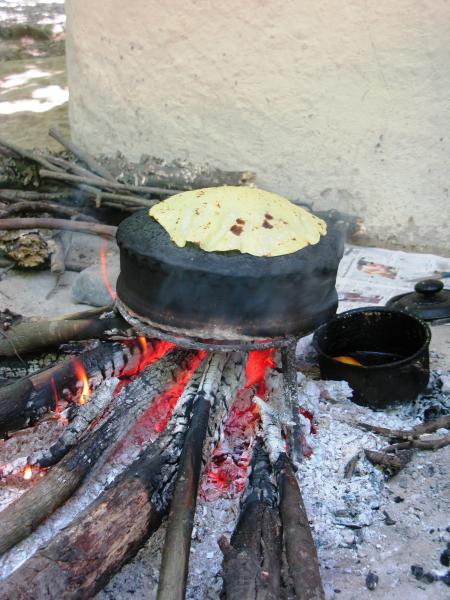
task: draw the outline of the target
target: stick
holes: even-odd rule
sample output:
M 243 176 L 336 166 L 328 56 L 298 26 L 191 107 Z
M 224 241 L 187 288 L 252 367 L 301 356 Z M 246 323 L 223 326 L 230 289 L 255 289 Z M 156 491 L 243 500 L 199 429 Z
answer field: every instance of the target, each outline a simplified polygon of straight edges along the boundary
M 221 375 L 229 354 L 211 354 L 207 361 L 203 377 L 196 396 L 190 429 L 187 434 L 181 458 L 169 515 L 165 541 L 162 555 L 157 600 L 183 600 L 185 595 L 193 521 L 195 512 L 198 484 L 202 459 L 202 449 L 207 429 L 210 409 L 221 381 Z
M 69 318 L 49 320 L 21 322 L 9 328 L 7 332 L 0 332 L 0 356 L 16 356 L 23 353 L 39 350 L 50 347 L 55 347 L 72 340 L 94 339 L 107 339 L 112 331 L 126 333 L 129 329 L 129 325 L 119 316 L 115 316 L 102 319 L 93 317 L 81 318 Z
M 259 439 L 254 447 L 250 469 L 250 476 L 241 506 L 239 519 L 229 544 L 225 537 L 220 538 L 219 545 L 223 553 L 222 574 L 224 585 L 223 592 L 224 600 L 276 600 L 280 599 L 281 561 L 282 550 L 281 529 L 277 505 L 277 493 L 271 479 L 271 467 L 267 453 Z
M 50 202 L 62 200 L 70 200 L 73 195 L 73 191 L 61 192 L 41 192 L 24 190 L 6 189 L 0 189 L 0 198 L 10 202 L 23 201 L 50 201 Z
M 0 145 L 16 154 L 17 155 L 23 158 L 36 162 L 46 168 L 51 170 L 51 171 L 57 168 L 46 160 L 46 159 L 35 153 L 21 148 L 10 142 L 7 142 L 0 138 Z
M 63 146 L 88 166 L 91 171 L 104 178 L 110 180 L 115 181 L 115 179 L 107 169 L 101 165 L 86 151 L 81 149 L 73 142 L 64 137 L 61 132 L 54 128 L 49 128 L 49 135 L 59 142 Z
M 95 223 L 49 218 L 11 218 L 0 220 L 0 230 L 34 229 L 38 228 L 49 229 L 58 229 L 76 231 L 114 238 L 116 234 L 117 228 L 113 226 L 99 224 Z
M 319 563 L 306 512 L 299 486 L 290 461 L 285 454 L 274 468 L 276 473 L 280 496 L 280 510 L 286 554 L 290 572 L 293 582 L 297 600 L 324 600 L 325 596 L 320 575 Z
M 369 423 L 361 422 L 356 423 L 357 426 L 367 431 L 370 431 L 392 439 L 401 439 L 408 440 L 419 436 L 426 433 L 431 433 L 436 431 L 441 428 L 450 429 L 450 415 L 446 415 L 415 426 L 409 430 L 400 430 L 377 426 Z
M 185 351 L 172 351 L 158 362 L 147 367 L 139 377 L 135 379 L 114 398 L 110 415 L 108 419 L 88 435 L 54 467 L 30 489 L 0 513 L 2 525 L 2 535 L 0 541 L 0 554 L 4 553 L 35 530 L 37 526 L 70 497 L 100 458 L 143 412 L 146 408 L 174 379 L 176 373 L 184 370 L 187 360 L 192 353 Z
M 288 400 L 289 405 L 288 407 L 292 415 L 293 424 L 289 438 L 289 449 L 294 461 L 300 463 L 302 459 L 301 438 L 301 430 L 300 418 L 298 408 L 298 390 L 295 354 L 296 344 L 295 341 L 287 347 L 282 349 L 281 348 L 282 363 L 284 379 L 284 385 L 285 395 Z
M 450 444 L 450 434 L 443 437 L 428 439 L 412 439 L 408 441 L 403 442 L 391 445 L 383 449 L 384 452 L 393 452 L 410 448 L 424 450 L 434 450 L 442 448 Z
M 45 201 L 17 201 L 0 212 L 0 218 L 4 218 L 8 216 L 25 212 L 49 212 L 70 217 L 83 217 L 85 221 L 94 222 L 99 222 L 95 218 L 82 213 L 77 209 L 56 203 Z
M 372 464 L 381 466 L 388 469 L 396 474 L 411 460 L 411 453 L 406 452 L 401 455 L 403 456 L 395 455 L 390 455 L 383 451 L 382 452 L 371 450 L 365 449 L 364 452 L 366 457 Z
M 169 190 L 164 188 L 143 186 L 133 186 L 107 180 L 93 175 L 89 178 L 60 172 L 56 172 L 51 170 L 41 169 L 38 174 L 43 178 L 47 178 L 70 182 L 80 184 L 85 184 L 115 190 L 129 191 L 136 193 L 153 194 L 169 196 L 179 193 L 182 190 Z

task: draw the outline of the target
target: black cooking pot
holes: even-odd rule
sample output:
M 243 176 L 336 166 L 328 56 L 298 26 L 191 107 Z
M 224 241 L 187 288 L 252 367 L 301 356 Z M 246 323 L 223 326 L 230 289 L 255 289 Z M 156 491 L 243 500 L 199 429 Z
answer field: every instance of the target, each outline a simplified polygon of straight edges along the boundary
M 426 388 L 429 378 L 429 344 L 432 335 L 427 324 L 417 317 L 399 311 L 375 307 L 356 309 L 342 313 L 316 330 L 313 337 L 313 345 L 318 353 L 320 370 L 323 379 L 348 381 L 353 390 L 353 399 L 356 403 L 378 409 L 412 401 Z M 359 362 L 362 366 L 342 362 L 335 357 L 348 357 Z

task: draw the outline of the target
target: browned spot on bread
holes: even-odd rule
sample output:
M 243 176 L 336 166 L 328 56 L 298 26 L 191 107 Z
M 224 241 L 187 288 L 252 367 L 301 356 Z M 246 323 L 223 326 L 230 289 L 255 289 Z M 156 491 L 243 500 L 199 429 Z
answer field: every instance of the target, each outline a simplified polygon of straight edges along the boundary
M 236 224 L 237 223 L 241 225 L 244 225 L 245 224 L 245 220 L 241 219 L 242 218 L 237 218 L 236 220 Z
M 270 220 L 272 220 L 274 217 L 268 213 L 267 213 L 263 216 L 265 216 L 265 219 Z
M 262 224 L 262 227 L 269 229 L 272 229 L 273 227 L 273 225 L 266 219 L 265 219 Z
M 238 236 L 242 233 L 243 229 L 243 227 L 235 224 L 230 229 L 230 230 L 234 235 Z

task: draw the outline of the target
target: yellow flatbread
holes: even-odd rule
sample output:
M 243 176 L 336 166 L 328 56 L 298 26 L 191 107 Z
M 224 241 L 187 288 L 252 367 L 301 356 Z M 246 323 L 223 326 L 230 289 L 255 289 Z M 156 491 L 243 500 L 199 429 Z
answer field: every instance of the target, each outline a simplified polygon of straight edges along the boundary
M 173 196 L 152 207 L 149 213 L 167 232 L 176 245 L 183 247 L 189 242 L 197 244 L 205 251 L 230 251 L 235 250 L 257 256 L 277 256 L 293 253 L 309 245 L 318 243 L 321 235 L 326 235 L 326 222 L 279 195 L 256 188 L 225 186 L 183 192 Z

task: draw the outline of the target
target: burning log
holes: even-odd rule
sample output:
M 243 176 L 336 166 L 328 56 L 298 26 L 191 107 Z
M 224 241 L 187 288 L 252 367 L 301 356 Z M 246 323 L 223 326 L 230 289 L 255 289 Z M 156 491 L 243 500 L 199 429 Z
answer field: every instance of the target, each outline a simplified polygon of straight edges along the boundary
M 206 367 L 196 395 L 190 429 L 187 434 L 181 458 L 171 505 L 162 558 L 157 596 L 158 600 L 181 600 L 185 597 L 192 529 L 195 511 L 200 471 L 202 462 L 202 452 L 206 434 L 211 406 L 217 407 L 217 398 L 227 383 L 222 376 L 225 365 L 230 358 L 229 354 L 213 353 L 208 359 Z
M 9 381 L 27 377 L 39 371 L 50 367 L 60 360 L 67 357 L 67 353 L 56 351 L 54 352 L 38 353 L 34 353 L 30 356 L 26 356 L 26 360 L 16 357 L 11 357 L 3 358 L 0 362 L 0 381 L 4 381 L 6 383 Z
M 119 381 L 117 378 L 113 377 L 106 381 L 107 385 L 107 393 L 102 393 L 103 389 L 90 398 L 89 402 L 79 405 L 75 416 L 70 422 L 59 439 L 49 448 L 37 452 L 27 459 L 28 465 L 32 466 L 47 467 L 54 465 L 74 446 L 82 434 L 87 430 L 91 423 L 99 419 L 107 408 L 111 401 L 111 395 L 114 391 Z
M 128 430 L 131 425 L 143 412 L 148 405 L 176 378 L 177 374 L 186 370 L 187 364 L 193 355 L 191 352 L 175 350 L 170 352 L 159 361 L 150 365 L 112 400 L 109 415 L 98 427 L 87 434 L 78 445 L 74 448 L 31 489 L 11 504 L 1 513 L 2 529 L 2 536 L 0 540 L 0 554 L 4 553 L 28 535 L 75 491 L 93 467 L 124 431 Z
M 280 512 L 283 529 L 283 538 L 289 570 L 293 583 L 297 600 L 324 600 L 325 597 L 321 580 L 318 558 L 301 493 L 290 459 L 285 450 L 285 443 L 283 439 L 279 417 L 272 407 L 260 399 L 256 397 L 255 401 L 260 409 L 263 432 L 270 459 L 277 481 L 280 499 Z
M 101 344 L 95 348 L 82 354 L 76 359 L 71 358 L 52 367 L 0 388 L 0 432 L 5 432 L 24 427 L 33 423 L 46 412 L 58 409 L 58 399 L 68 395 L 73 396 L 79 394 L 79 385 L 80 379 L 76 369 L 84 373 L 90 389 L 95 389 L 106 377 L 122 375 L 125 369 L 137 369 L 143 353 L 138 344 L 129 347 L 115 342 Z
M 30 600 L 44 596 L 49 599 L 89 598 L 103 586 L 138 549 L 156 529 L 167 508 L 173 483 L 190 418 L 193 402 L 203 375 L 204 362 L 196 371 L 178 400 L 166 429 L 156 441 L 148 446 L 143 453 L 126 471 L 71 523 L 32 556 L 3 582 L 0 591 L 0 600 L 6 600 L 12 597 L 22 600 Z
M 298 393 L 297 376 L 295 355 L 296 343 L 294 342 L 287 347 L 281 350 L 282 364 L 284 375 L 284 384 L 285 396 L 288 400 L 292 419 L 291 434 L 289 437 L 289 446 L 290 454 L 295 462 L 300 462 L 302 457 L 301 440 L 301 434 L 302 432 L 298 407 Z
M 24 321 L 9 328 L 7 332 L 2 331 L 0 341 L 0 356 L 16 356 L 24 353 L 58 346 L 69 341 L 91 339 L 101 339 L 120 332 L 126 335 L 130 328 L 128 324 L 119 316 L 114 315 L 103 318 L 72 318 L 32 321 Z
M 260 440 L 254 446 L 251 464 L 251 474 L 241 507 L 239 520 L 229 544 L 225 537 L 220 538 L 219 545 L 224 556 L 222 567 L 222 575 L 224 583 L 224 600 L 278 600 L 280 596 L 281 562 L 282 546 L 281 527 L 277 505 L 277 491 L 273 483 L 269 458 Z

